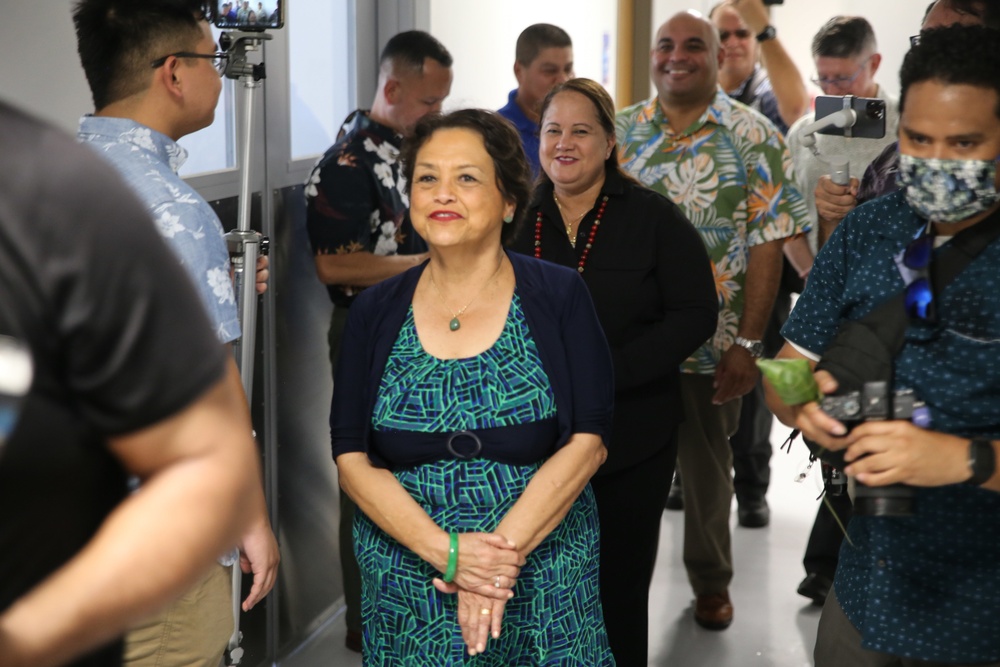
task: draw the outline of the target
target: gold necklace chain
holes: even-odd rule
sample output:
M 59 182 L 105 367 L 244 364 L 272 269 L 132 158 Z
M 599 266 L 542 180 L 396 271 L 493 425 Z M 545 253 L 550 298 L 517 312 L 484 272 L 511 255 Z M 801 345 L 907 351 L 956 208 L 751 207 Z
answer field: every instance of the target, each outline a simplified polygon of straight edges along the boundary
M 553 198 L 562 216 L 564 217 L 564 225 L 568 240 L 574 249 L 576 246 L 576 238 L 573 233 L 572 224 L 581 219 L 590 211 L 592 207 L 585 210 L 584 212 L 572 219 L 567 223 L 565 219 L 569 217 L 555 193 L 553 191 Z
M 459 318 L 466 310 L 485 290 L 497 277 L 502 267 L 504 255 L 501 251 L 500 259 L 497 269 L 491 277 L 473 297 L 468 303 L 456 312 L 451 310 L 448 306 L 444 295 L 436 284 L 432 272 L 429 272 L 430 281 L 432 286 L 437 293 L 440 299 L 442 304 L 446 309 L 453 316 L 449 323 L 449 329 L 453 332 L 459 330 L 461 326 Z

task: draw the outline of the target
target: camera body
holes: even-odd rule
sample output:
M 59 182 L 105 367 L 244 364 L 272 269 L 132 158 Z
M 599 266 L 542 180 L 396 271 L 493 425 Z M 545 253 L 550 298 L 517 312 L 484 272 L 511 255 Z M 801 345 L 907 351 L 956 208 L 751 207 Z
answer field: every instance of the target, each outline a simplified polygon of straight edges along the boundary
M 860 391 L 853 391 L 838 395 L 825 396 L 820 402 L 821 409 L 832 417 L 843 423 L 849 429 L 867 421 L 906 420 L 926 429 L 930 424 L 929 408 L 919 400 L 911 389 L 891 391 L 889 382 L 866 382 Z M 899 484 L 877 487 L 869 487 L 858 482 L 855 489 L 854 510 L 856 514 L 866 516 L 909 516 L 913 514 L 913 504 L 914 488 L 907 485 Z M 839 481 L 835 488 L 842 493 L 844 479 L 842 474 L 834 475 L 830 476 Z
M 865 421 L 894 420 L 908 420 L 922 426 L 924 419 L 928 417 L 926 406 L 916 398 L 912 389 L 906 389 L 890 392 L 888 382 L 867 382 L 860 391 L 854 391 L 839 395 L 824 396 L 820 403 L 822 410 L 832 417 L 845 424 L 849 429 Z

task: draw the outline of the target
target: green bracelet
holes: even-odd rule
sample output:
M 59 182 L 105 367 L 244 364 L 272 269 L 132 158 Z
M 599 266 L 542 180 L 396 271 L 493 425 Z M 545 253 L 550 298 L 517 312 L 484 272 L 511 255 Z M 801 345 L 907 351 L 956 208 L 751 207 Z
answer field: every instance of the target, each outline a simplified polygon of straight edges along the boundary
M 449 557 L 447 567 L 443 579 L 444 583 L 450 583 L 453 581 L 456 574 L 458 559 L 458 533 L 452 532 L 450 536 Z

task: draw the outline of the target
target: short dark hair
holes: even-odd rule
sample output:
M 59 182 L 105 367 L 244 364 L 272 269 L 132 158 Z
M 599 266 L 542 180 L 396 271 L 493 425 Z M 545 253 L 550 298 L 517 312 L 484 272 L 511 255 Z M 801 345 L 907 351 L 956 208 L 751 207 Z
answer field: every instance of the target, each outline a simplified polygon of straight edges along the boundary
M 477 133 L 482 139 L 486 150 L 492 159 L 496 176 L 496 185 L 505 200 L 515 203 L 515 211 L 512 223 L 502 225 L 501 242 L 506 245 L 516 237 L 529 202 L 530 192 L 530 169 L 523 150 L 520 137 L 512 124 L 496 112 L 480 109 L 461 109 L 446 114 L 434 113 L 423 117 L 416 125 L 413 135 L 405 139 L 401 153 L 407 193 L 411 191 L 416 159 L 419 151 L 437 130 L 464 129 Z
M 417 72 L 422 72 L 425 61 L 428 57 L 436 61 L 444 67 L 451 67 L 453 62 L 451 55 L 441 42 L 428 33 L 418 30 L 411 30 L 399 33 L 390 38 L 383 49 L 380 56 L 380 66 L 383 67 L 390 63 L 395 67 L 403 68 Z
M 877 49 L 875 34 L 870 23 L 865 18 L 854 16 L 835 16 L 823 25 L 814 37 L 812 43 L 812 55 L 815 59 L 819 57 L 842 58 L 854 58 L 875 53 Z
M 1000 98 L 1000 31 L 980 25 L 954 26 L 924 30 L 918 43 L 909 50 L 904 59 L 900 73 L 901 91 L 898 110 L 903 111 L 908 90 L 912 85 L 926 81 L 938 81 L 945 84 L 968 85 L 995 91 Z M 1000 99 L 995 114 L 1000 118 Z
M 615 123 L 615 107 L 612 99 L 604 87 L 597 82 L 586 78 L 575 78 L 558 84 L 545 96 L 540 108 L 540 123 L 544 121 L 545 114 L 555 96 L 563 92 L 574 92 L 582 95 L 588 99 L 593 106 L 601 128 L 612 138 L 616 138 Z M 624 179 L 628 181 L 636 181 L 620 165 L 618 159 L 618 151 L 613 149 L 610 155 L 605 161 L 605 171 L 616 171 Z M 545 182 L 551 181 L 543 169 L 539 176 L 539 182 Z
M 95 109 L 99 110 L 113 103 L 139 93 L 148 86 L 151 61 L 173 52 L 192 50 L 202 36 L 200 22 L 213 19 L 213 3 L 202 0 L 81 0 L 74 6 L 73 15 L 79 56 L 91 91 Z
M 544 23 L 538 23 L 525 28 L 520 34 L 516 43 L 515 57 L 518 62 L 525 66 L 529 66 L 538 56 L 541 51 L 547 48 L 561 48 L 572 47 L 572 40 L 567 32 L 555 25 Z

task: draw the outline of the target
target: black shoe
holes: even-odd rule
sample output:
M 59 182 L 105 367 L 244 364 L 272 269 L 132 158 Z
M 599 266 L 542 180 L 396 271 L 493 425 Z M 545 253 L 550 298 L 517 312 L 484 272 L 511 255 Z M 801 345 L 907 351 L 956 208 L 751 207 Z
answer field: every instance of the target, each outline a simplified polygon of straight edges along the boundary
M 738 502 L 738 522 L 740 526 L 751 528 L 759 528 L 769 525 L 770 511 L 765 498 L 752 500 L 746 500 Z
M 809 573 L 802 581 L 797 589 L 797 593 L 812 600 L 814 605 L 823 606 L 825 602 L 833 583 L 831 579 L 821 574 L 815 573 Z
M 679 475 L 675 474 L 672 481 L 668 496 L 665 502 L 665 508 L 669 510 L 682 510 L 684 506 L 682 484 Z
M 345 645 L 348 650 L 358 653 L 362 653 L 363 649 L 363 639 L 362 632 L 355 630 L 348 629 L 345 640 Z

